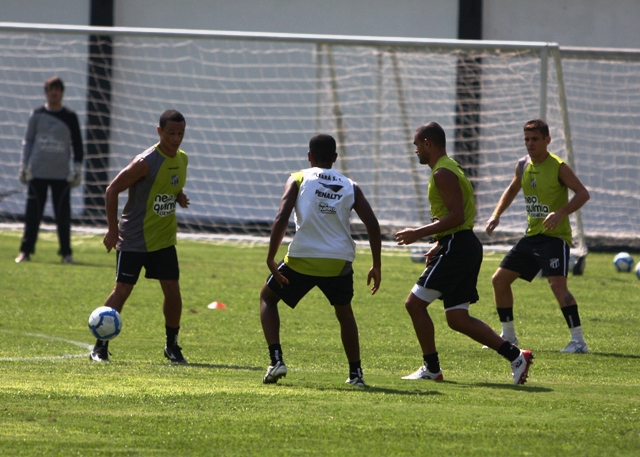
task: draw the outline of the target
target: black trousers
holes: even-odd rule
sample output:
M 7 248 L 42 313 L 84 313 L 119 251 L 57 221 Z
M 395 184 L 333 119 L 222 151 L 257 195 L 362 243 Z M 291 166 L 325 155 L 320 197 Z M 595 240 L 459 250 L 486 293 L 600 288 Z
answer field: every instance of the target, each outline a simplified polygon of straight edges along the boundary
M 57 254 L 64 256 L 72 254 L 70 239 L 71 214 L 70 195 L 71 188 L 69 183 L 65 180 L 34 179 L 29 182 L 25 218 L 25 226 L 20 251 L 27 254 L 34 253 L 40 225 L 45 207 L 47 198 L 48 188 L 51 187 L 52 201 L 60 248 Z

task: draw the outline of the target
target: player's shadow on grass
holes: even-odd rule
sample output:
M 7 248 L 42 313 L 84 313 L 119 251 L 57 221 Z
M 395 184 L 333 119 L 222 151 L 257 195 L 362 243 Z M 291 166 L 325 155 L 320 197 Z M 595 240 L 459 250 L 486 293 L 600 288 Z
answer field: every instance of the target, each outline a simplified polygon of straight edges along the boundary
M 630 354 L 618 353 L 614 353 L 594 352 L 592 351 L 588 353 L 594 356 L 610 357 L 617 358 L 639 359 L 640 359 L 640 355 Z
M 587 357 L 594 356 L 607 357 L 627 359 L 640 359 L 640 355 L 634 354 L 617 353 L 613 353 L 597 352 L 591 351 L 586 354 L 562 354 L 561 358 L 574 356 L 575 357 Z M 535 352 L 536 354 L 545 353 L 556 355 L 559 351 L 551 350 L 536 350 Z
M 440 392 L 432 389 L 437 384 L 431 383 L 424 386 L 432 388 L 423 390 L 414 388 L 408 389 L 401 389 L 385 387 L 370 384 L 365 387 L 356 387 L 345 384 L 338 384 L 329 386 L 323 385 L 321 386 L 307 383 L 308 381 L 301 380 L 297 381 L 290 381 L 271 385 L 280 388 L 292 388 L 301 389 L 324 392 L 332 391 L 337 392 L 350 392 L 368 394 L 390 394 L 412 396 L 427 396 L 444 395 Z
M 547 387 L 533 386 L 525 384 L 523 385 L 517 385 L 505 383 L 506 384 L 498 383 L 476 383 L 467 385 L 469 387 L 486 387 L 500 389 L 504 389 L 515 390 L 532 393 L 549 393 L 555 391 L 552 389 Z
M 59 260 L 57 261 L 50 260 L 36 261 L 35 262 L 32 260 L 31 262 L 43 264 L 52 265 L 58 265 L 64 268 L 72 269 L 76 267 L 81 267 L 104 268 L 109 268 L 113 269 L 113 262 L 107 263 L 96 263 L 86 262 L 74 260 L 73 264 L 62 264 Z
M 236 370 L 247 371 L 245 370 L 254 371 L 263 371 L 264 367 L 239 366 L 235 365 L 226 365 L 203 363 L 191 363 L 186 364 L 173 364 L 170 366 L 177 366 L 186 368 L 191 367 L 208 368 L 215 369 L 232 370 Z

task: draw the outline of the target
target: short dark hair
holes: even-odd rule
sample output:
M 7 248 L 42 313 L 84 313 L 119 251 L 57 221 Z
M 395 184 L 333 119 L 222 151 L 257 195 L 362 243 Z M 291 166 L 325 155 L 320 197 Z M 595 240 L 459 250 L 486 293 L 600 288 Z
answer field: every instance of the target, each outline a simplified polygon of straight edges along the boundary
M 443 128 L 439 124 L 435 122 L 430 122 L 419 127 L 416 131 L 419 137 L 427 139 L 435 145 L 442 148 L 446 148 L 446 135 Z
M 62 91 L 60 92 L 64 92 L 64 84 L 61 78 L 57 76 L 53 76 L 45 81 L 44 84 L 44 88 L 45 94 L 49 89 L 53 87 L 57 87 Z
M 544 120 L 540 119 L 534 119 L 527 122 L 524 126 L 524 131 L 530 131 L 528 132 L 536 131 L 542 134 L 545 138 L 550 136 L 548 124 Z
M 176 110 L 171 109 L 163 112 L 159 120 L 159 125 L 162 130 L 169 121 L 178 122 L 184 122 L 186 127 L 186 121 L 184 117 L 180 112 Z
M 327 134 L 318 134 L 309 140 L 309 151 L 314 157 L 314 158 L 320 162 L 332 161 L 337 149 L 336 141 L 333 137 Z

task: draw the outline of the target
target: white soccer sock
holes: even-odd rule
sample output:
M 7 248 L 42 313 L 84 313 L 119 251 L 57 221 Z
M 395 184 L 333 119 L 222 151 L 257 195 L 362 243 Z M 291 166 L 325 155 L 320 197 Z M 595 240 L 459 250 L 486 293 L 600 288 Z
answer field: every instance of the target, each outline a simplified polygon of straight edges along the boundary
M 513 341 L 516 339 L 515 326 L 513 321 L 508 321 L 510 322 L 501 322 L 502 328 L 502 337 L 507 340 L 509 341 Z
M 579 326 L 577 327 L 570 328 L 571 335 L 571 339 L 577 341 L 581 343 L 585 343 L 582 331 L 581 326 Z

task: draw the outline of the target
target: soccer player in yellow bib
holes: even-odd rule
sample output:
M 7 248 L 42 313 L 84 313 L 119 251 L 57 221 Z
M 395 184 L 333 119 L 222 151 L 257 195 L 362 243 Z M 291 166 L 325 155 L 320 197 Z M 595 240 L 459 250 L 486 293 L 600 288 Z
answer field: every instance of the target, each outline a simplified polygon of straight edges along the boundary
M 313 287 L 318 287 L 328 299 L 340 324 L 342 342 L 349 364 L 349 376 L 345 382 L 358 387 L 365 387 L 361 366 L 358 329 L 351 304 L 354 293 L 352 263 L 355 257 L 355 245 L 350 232 L 350 214 L 353 209 L 365 225 L 368 235 L 373 264 L 369 271 L 367 284 L 374 283 L 370 293 L 375 294 L 381 283 L 381 235 L 378 221 L 360 186 L 331 167 L 337 158 L 335 139 L 329 135 L 319 134 L 310 139 L 308 157 L 311 167 L 292 174 L 288 179 L 272 229 L 266 262 L 271 274 L 260 292 L 260 317 L 271 360 L 263 380 L 265 384 L 275 383 L 287 374 L 280 342 L 280 321 L 277 303 L 281 300 L 292 309 Z M 295 211 L 296 232 L 283 262 L 276 264 L 275 257 L 285 235 L 291 212 Z
M 182 310 L 182 302 L 179 284 L 179 267 L 176 249 L 177 228 L 176 207 L 189 207 L 189 200 L 183 191 L 186 181 L 188 160 L 185 152 L 179 149 L 184 136 L 186 124 L 184 116 L 176 110 L 168 110 L 161 114 L 158 128 L 159 142 L 137 156 L 115 177 L 106 190 L 105 199 L 108 230 L 102 242 L 109 253 L 114 247 L 117 251 L 116 274 L 116 285 L 104 304 L 121 312 L 137 281 L 143 266 L 146 278 L 159 280 L 164 296 L 163 309 L 166 333 L 165 357 L 174 363 L 187 363 L 177 342 Z M 98 362 L 109 361 L 108 341 L 97 340 L 89 359 Z M 118 222 L 118 194 L 128 190 L 128 198 Z
M 446 154 L 446 134 L 439 124 L 432 122 L 417 128 L 414 137 L 415 151 L 421 164 L 427 164 L 432 170 L 428 190 L 432 222 L 416 229 L 407 228 L 395 234 L 398 245 L 408 245 L 426 237 L 433 237 L 437 244 L 426 254 L 426 268 L 407 297 L 405 306 L 411 318 L 423 355 L 424 364 L 415 372 L 404 377 L 409 380 L 442 380 L 443 376 L 436 347 L 434 325 L 427 308 L 436 299 L 442 299 L 449 327 L 491 348 L 510 362 L 514 384 L 525 384 L 534 356 L 531 351 L 520 349 L 494 332 L 490 326 L 469 314 L 469 306 L 479 299 L 476 287 L 484 249 L 473 231 L 475 211 L 475 201 L 471 184 L 458 164 Z
M 582 207 L 591 198 L 588 191 L 570 167 L 562 159 L 546 150 L 551 140 L 548 124 L 539 118 L 526 122 L 524 129 L 524 141 L 528 154 L 517 163 L 513 179 L 502 195 L 491 217 L 486 223 L 486 233 L 491 235 L 500 222 L 500 218 L 522 188 L 526 205 L 528 225 L 525 235 L 507 254 L 492 278 L 495 302 L 504 338 L 517 344 L 513 313 L 514 300 L 511 285 L 518 277 L 530 282 L 540 270 L 544 273 L 559 304 L 571 334 L 571 340 L 560 353 L 588 353 L 588 347 L 584 339 L 577 303 L 567 286 L 568 265 L 572 233 L 568 216 Z M 575 193 L 569 201 L 568 194 L 569 188 Z

